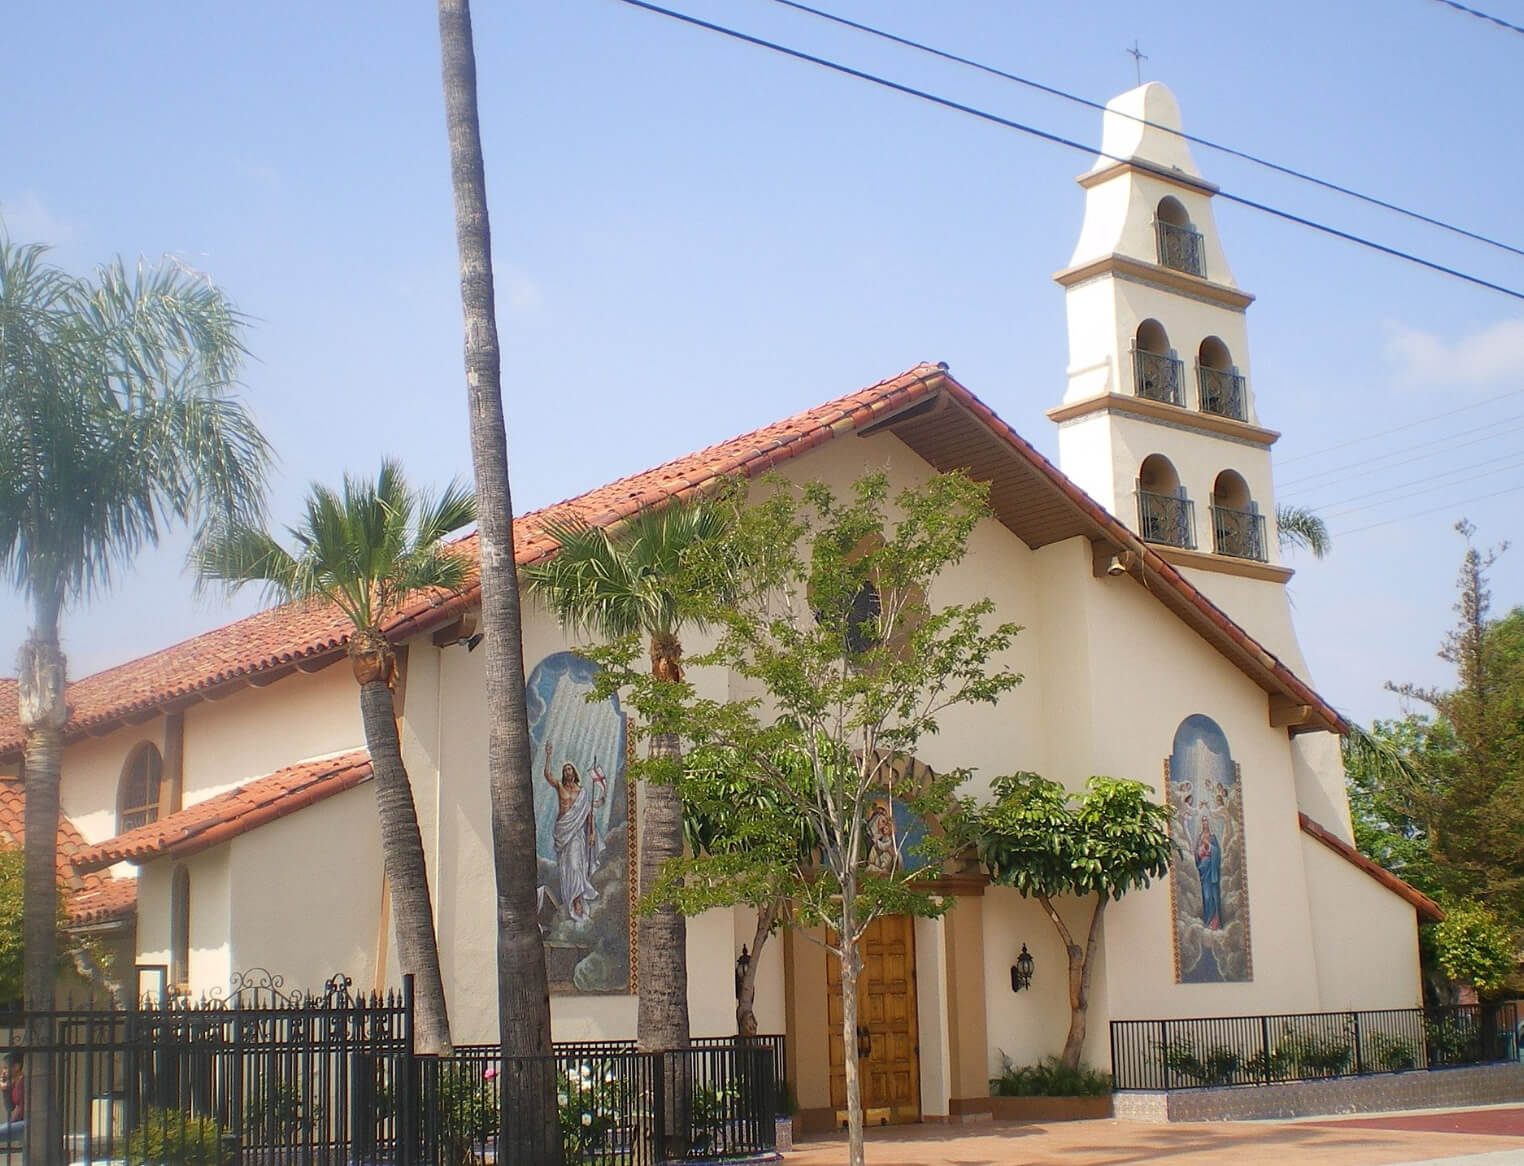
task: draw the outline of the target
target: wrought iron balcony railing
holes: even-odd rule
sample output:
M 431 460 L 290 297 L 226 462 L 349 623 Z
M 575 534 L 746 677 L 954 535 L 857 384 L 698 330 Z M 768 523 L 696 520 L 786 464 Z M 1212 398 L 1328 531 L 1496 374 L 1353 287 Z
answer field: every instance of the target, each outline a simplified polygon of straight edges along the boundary
M 1244 378 L 1234 370 L 1224 370 L 1198 365 L 1198 383 L 1200 407 L 1201 411 L 1241 421 L 1247 420 Z
M 1182 362 L 1170 355 L 1148 351 L 1134 346 L 1133 353 L 1135 391 L 1138 396 L 1178 406 L 1184 406 Z
M 1264 515 L 1256 512 L 1234 509 L 1213 505 L 1214 548 L 1218 554 L 1263 562 L 1267 561 Z
M 1139 534 L 1146 541 L 1187 549 L 1195 549 L 1196 543 L 1194 531 L 1194 503 L 1188 499 L 1174 495 L 1158 494 L 1141 490 L 1137 492 L 1139 520 Z
M 1202 235 L 1189 226 L 1182 226 L 1155 219 L 1158 251 L 1158 261 L 1163 266 L 1205 278 L 1204 240 Z

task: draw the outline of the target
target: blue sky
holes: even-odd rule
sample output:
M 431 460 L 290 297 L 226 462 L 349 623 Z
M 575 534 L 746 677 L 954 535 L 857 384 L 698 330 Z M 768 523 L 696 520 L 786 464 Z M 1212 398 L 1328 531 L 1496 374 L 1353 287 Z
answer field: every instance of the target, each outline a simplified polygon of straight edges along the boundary
M 1042 412 L 1062 397 L 1066 356 L 1062 292 L 1048 277 L 1066 263 L 1080 224 L 1085 157 L 604 0 L 479 4 L 475 17 L 515 496 L 520 509 L 545 504 L 899 372 L 920 360 L 939 360 L 1052 457 L 1057 436 Z M 247 396 L 282 458 L 272 497 L 276 521 L 290 520 L 306 485 L 401 453 L 419 483 L 469 472 L 455 251 L 433 6 L 335 1 L 323 4 L 26 5 L 7 15 L 8 61 L 0 206 L 13 239 L 55 242 L 58 263 L 79 271 L 113 254 L 174 254 L 211 274 L 254 318 Z M 1238 282 L 1259 297 L 1249 315 L 1260 419 L 1285 434 L 1277 449 L 1279 498 L 1328 511 L 1337 546 L 1329 561 L 1300 560 L 1291 588 L 1313 680 L 1333 703 L 1363 719 L 1397 711 L 1384 680 L 1446 681 L 1434 652 L 1447 625 L 1462 543 L 1449 526 L 1465 513 L 1488 544 L 1516 536 L 1523 491 L 1466 500 L 1523 485 L 1524 305 L 1223 204 L 1216 215 Z M 1134 83 L 1133 38 L 1148 55 L 1143 74 L 1175 89 L 1188 129 L 1524 246 L 1516 193 L 1524 183 L 1518 91 L 1524 39 L 1427 0 L 1272 4 L 820 0 L 835 11 L 1103 101 Z M 882 44 L 760 0 L 675 0 L 673 5 L 1095 144 L 1099 115 Z M 76 676 L 139 655 L 252 609 L 258 600 L 193 599 L 175 542 L 144 558 L 109 598 L 68 616 L 66 647 Z M 1197 164 L 1224 188 L 1408 248 L 1506 284 L 1524 287 L 1524 260 L 1419 227 L 1198 148 Z M 1524 547 L 1503 558 L 1493 577 L 1498 607 L 1524 602 Z M 26 630 L 24 607 L 0 600 L 0 660 L 11 660 Z M 1524 23 L 1524 0 L 1489 0 L 1500 16 Z M 1422 423 L 1327 453 L 1327 447 L 1417 421 Z

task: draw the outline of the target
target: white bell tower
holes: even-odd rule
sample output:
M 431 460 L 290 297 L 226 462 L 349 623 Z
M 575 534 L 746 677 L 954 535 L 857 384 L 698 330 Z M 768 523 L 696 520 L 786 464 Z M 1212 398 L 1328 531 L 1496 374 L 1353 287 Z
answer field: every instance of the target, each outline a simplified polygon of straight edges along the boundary
M 1104 113 L 1101 158 L 1077 180 L 1087 193 L 1083 227 L 1069 265 L 1054 278 L 1065 288 L 1070 352 L 1067 389 L 1062 404 L 1047 413 L 1059 426 L 1060 467 L 1076 482 L 1272 647 L 1300 666 L 1282 587 L 1292 572 L 1279 563 L 1270 450 L 1279 434 L 1260 426 L 1249 362 L 1246 309 L 1254 299 L 1235 282 L 1214 221 L 1212 200 L 1217 188 L 1202 177 L 1182 136 L 1178 104 L 1166 86 L 1150 82 L 1113 99 Z
M 1178 103 L 1166 86 L 1150 82 L 1112 99 L 1103 117 L 1102 156 L 1077 180 L 1087 194 L 1082 233 L 1068 266 L 1054 277 L 1065 290 L 1070 351 L 1067 392 L 1048 416 L 1059 425 L 1060 468 L 1297 674 L 1310 681 L 1294 630 L 1285 584 L 1294 572 L 1280 563 L 1270 452 L 1279 434 L 1260 425 L 1248 352 L 1246 310 L 1253 301 L 1233 277 L 1214 221 L 1212 202 L 1218 188 L 1202 177 L 1182 136 Z M 1347 838 L 1351 829 L 1338 746 L 1331 733 L 1308 733 L 1293 737 L 1298 804 Z

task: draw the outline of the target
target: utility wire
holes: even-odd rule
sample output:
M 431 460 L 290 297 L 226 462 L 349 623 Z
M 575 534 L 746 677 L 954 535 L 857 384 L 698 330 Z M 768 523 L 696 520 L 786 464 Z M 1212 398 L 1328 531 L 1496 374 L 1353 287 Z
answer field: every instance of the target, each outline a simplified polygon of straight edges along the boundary
M 1342 538 L 1355 533 L 1359 533 L 1400 522 L 1407 522 L 1415 518 L 1421 517 L 1480 501 L 1486 500 L 1524 490 L 1523 483 L 1490 493 L 1476 496 L 1447 503 L 1421 511 L 1404 514 L 1396 517 L 1353 529 L 1334 532 L 1335 537 Z
M 618 2 L 842 74 L 957 112 L 1089 155 L 1094 155 L 1115 162 L 1129 161 L 1054 133 L 1020 122 L 815 55 L 642 0 L 618 0 Z M 1524 291 L 1504 286 L 1415 255 L 1251 199 L 1220 190 L 1216 197 L 1422 267 L 1501 294 L 1524 302 Z
M 792 0 L 770 0 L 775 3 L 869 35 L 955 63 L 1103 113 L 1109 113 L 1173 135 L 1191 143 L 1241 159 L 1288 176 L 1519 256 L 1524 256 L 1524 249 L 1410 209 L 1244 151 L 1130 114 L 1108 109 L 1105 104 L 929 45 Z
M 1389 435 L 1445 418 L 1454 414 L 1481 407 L 1524 393 L 1524 387 L 1452 408 L 1393 427 L 1367 434 L 1302 454 L 1278 459 L 1278 464 L 1282 466 L 1322 455 Z
M 1434 1 L 1457 11 L 1477 18 L 1518 34 L 1524 35 L 1524 28 L 1485 12 L 1469 7 L 1454 0 L 1436 0 Z
M 1416 487 L 1433 489 L 1442 479 L 1453 478 L 1457 475 L 1470 474 L 1465 480 L 1499 473 L 1524 464 L 1524 453 L 1513 451 L 1505 454 L 1434 473 L 1419 479 L 1411 479 L 1389 485 L 1361 494 L 1345 495 L 1321 499 L 1307 504 L 1327 518 L 1346 510 L 1362 509 L 1368 506 L 1384 505 L 1384 502 L 1366 503 L 1366 506 L 1350 507 L 1349 504 Z M 1492 466 L 1492 469 L 1482 470 L 1483 466 Z M 1323 507 L 1332 507 L 1325 513 Z
M 1520 467 L 1521 459 L 1516 455 L 1506 455 L 1486 462 L 1477 463 L 1477 467 L 1504 460 L 1506 464 L 1460 477 L 1454 477 L 1475 467 L 1462 467 L 1444 474 L 1436 474 L 1430 479 L 1407 482 L 1352 499 L 1369 498 L 1379 494 L 1391 494 L 1394 496 L 1372 501 L 1363 501 L 1359 505 L 1347 506 L 1336 503 L 1327 512 L 1321 512 L 1326 519 L 1347 517 L 1352 514 L 1385 507 L 1405 500 L 1514 470 Z M 1441 478 L 1453 478 L 1452 482 L 1439 482 Z
M 1518 414 L 1454 433 L 1431 442 L 1422 442 L 1394 449 L 1367 459 L 1289 479 L 1283 484 L 1288 487 L 1305 488 L 1316 479 L 1334 478 L 1336 482 L 1321 482 L 1314 488 L 1321 489 L 1349 478 L 1364 476 L 1452 451 L 1432 449 L 1436 446 L 1450 443 L 1454 439 L 1479 433 L 1483 436 L 1456 443 L 1455 449 L 1485 442 L 1517 430 L 1521 426 L 1511 423 L 1524 421 L 1524 414 Z M 1378 466 L 1372 469 L 1359 469 L 1379 461 L 1385 461 L 1398 455 L 1426 449 L 1434 451 L 1426 453 L 1421 452 L 1389 465 Z

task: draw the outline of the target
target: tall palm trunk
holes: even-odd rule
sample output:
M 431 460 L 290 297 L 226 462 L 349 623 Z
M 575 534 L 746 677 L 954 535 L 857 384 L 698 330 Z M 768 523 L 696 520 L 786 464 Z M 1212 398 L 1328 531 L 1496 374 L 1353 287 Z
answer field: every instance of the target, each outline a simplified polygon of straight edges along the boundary
M 452 1051 L 449 1021 L 434 926 L 426 863 L 409 776 L 402 759 L 389 676 L 395 663 L 384 645 L 362 644 L 353 661 L 360 692 L 362 719 L 373 772 L 385 872 L 389 884 L 399 961 L 403 971 L 413 973 L 415 990 L 415 1034 L 418 1050 L 429 1055 L 449 1055 Z
M 480 565 L 489 733 L 488 764 L 497 895 L 499 1026 L 503 1055 L 500 1160 L 559 1163 L 561 1148 L 554 1081 L 549 1074 L 517 1073 L 506 1057 L 549 1055 L 551 1039 L 548 976 L 536 908 L 537 858 L 532 765 L 526 708 L 521 616 L 516 565 L 487 206 L 477 98 L 475 60 L 468 0 L 438 0 L 443 79 L 465 326 L 465 362 L 469 397 L 471 444 L 479 514 Z
M 34 629 L 20 652 L 18 683 L 19 720 L 26 735 L 24 762 L 25 774 L 23 920 L 23 998 L 29 1014 L 39 1010 L 45 1015 L 29 1017 L 27 1043 L 34 1050 L 50 1046 L 54 1035 L 48 1013 L 55 1007 L 58 905 L 57 850 L 63 729 L 68 716 L 65 694 L 66 663 L 58 641 L 59 596 L 39 591 L 34 604 Z M 25 1160 L 31 1166 L 61 1161 L 62 1133 L 56 1104 L 52 1056 L 34 1053 L 25 1059 L 26 1094 Z

